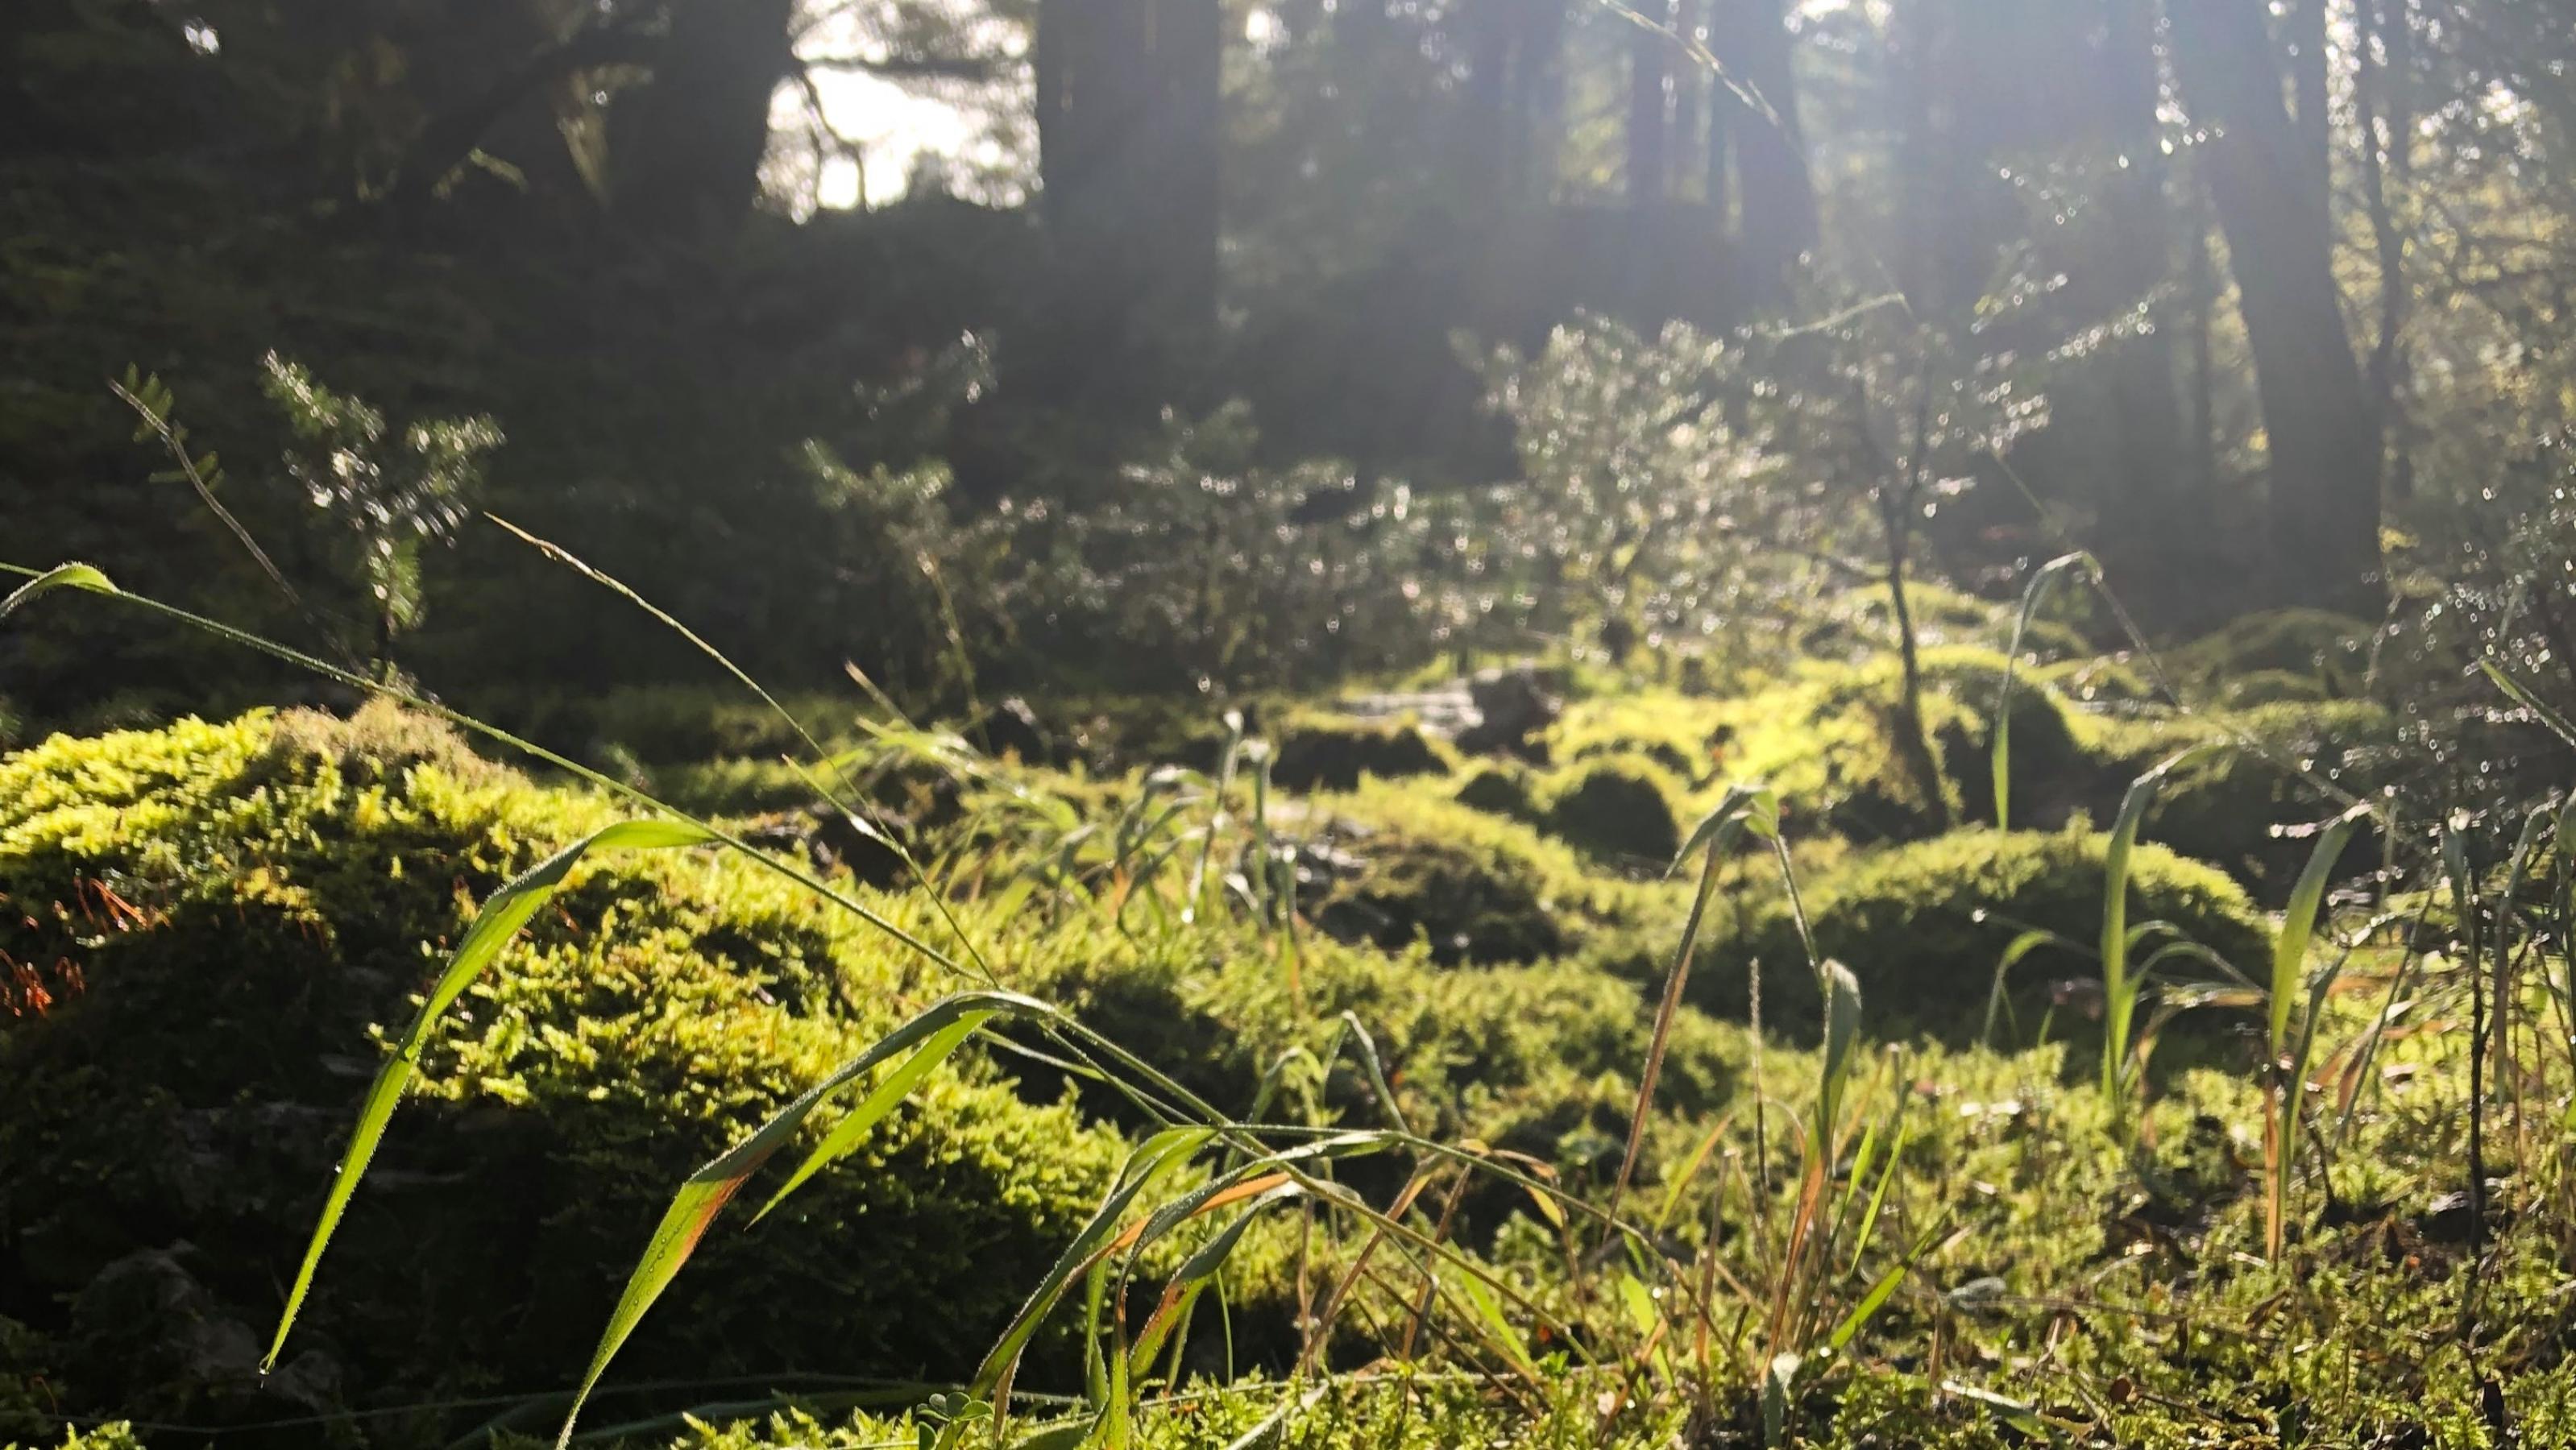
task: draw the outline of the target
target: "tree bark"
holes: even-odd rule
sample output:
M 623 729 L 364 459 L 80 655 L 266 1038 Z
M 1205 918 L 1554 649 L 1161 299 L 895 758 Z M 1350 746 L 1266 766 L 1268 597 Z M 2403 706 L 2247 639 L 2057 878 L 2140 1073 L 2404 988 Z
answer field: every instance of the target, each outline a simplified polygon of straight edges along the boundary
M 2108 0 L 2105 51 L 2112 160 L 2103 199 L 2109 221 L 2101 259 L 2108 302 L 2125 314 L 2147 308 L 2142 326 L 2116 340 L 2109 359 L 2114 433 L 2102 555 L 2112 576 L 2141 611 L 2161 622 L 2177 622 L 2187 601 L 2203 596 L 2211 533 L 2205 526 L 2206 499 L 2189 496 L 2180 473 L 2181 412 L 2175 389 L 2170 308 L 2155 299 L 2171 275 L 2167 175 L 2158 122 L 2159 91 L 2152 0 Z
M 1765 285 L 1776 287 L 1817 240 L 1818 212 L 1799 114 L 1794 72 L 1794 45 L 1788 29 L 1786 0 L 1737 0 L 1747 11 L 1736 54 L 1720 53 L 1720 58 L 1759 103 L 1738 115 L 1735 131 L 1737 172 L 1743 217 L 1742 242 L 1748 267 Z
M 1214 321 L 1217 288 L 1223 15 L 1207 0 L 1047 0 L 1040 12 L 1036 69 L 1043 216 L 1064 285 L 1053 290 L 1064 344 L 1055 384 L 1087 379 L 1084 389 L 1123 373 L 1150 395 L 1173 382 L 1179 359 L 1195 350 Z
M 630 228 L 650 234 L 728 235 L 744 221 L 758 195 L 760 163 L 766 148 L 771 99 L 796 66 L 790 27 L 794 0 L 685 0 L 673 12 L 664 52 L 650 80 L 619 101 L 610 139 L 614 211 Z
M 1651 205 L 1663 200 L 1669 168 L 1667 85 L 1674 43 L 1664 31 L 1638 24 L 1630 37 L 1629 114 L 1626 132 L 1625 196 L 1632 206 Z M 1641 0 L 1637 12 L 1658 27 L 1669 27 L 1672 19 L 1672 0 Z
M 2269 452 L 2268 528 L 2275 602 L 2376 615 L 2384 599 L 2379 543 L 2380 493 L 2378 440 L 2370 397 L 2345 326 L 2332 266 L 2333 235 L 2325 185 L 2297 122 L 2283 110 L 2281 77 L 2259 0 L 2170 0 L 2173 59 L 2187 106 L 2208 137 L 2201 145 L 2210 192 L 2228 245 L 2261 401 Z

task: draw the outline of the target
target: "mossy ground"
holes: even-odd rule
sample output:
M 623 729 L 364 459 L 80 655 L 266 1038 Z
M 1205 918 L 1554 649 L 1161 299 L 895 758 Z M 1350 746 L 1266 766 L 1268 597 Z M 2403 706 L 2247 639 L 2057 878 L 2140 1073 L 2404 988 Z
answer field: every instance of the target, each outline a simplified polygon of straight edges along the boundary
M 1938 802 L 1896 767 L 1888 660 L 1818 665 L 1723 698 L 1586 679 L 1545 737 L 1547 763 L 1476 762 L 1394 727 L 1270 705 L 1327 762 L 1251 826 L 1251 765 L 1214 817 L 1215 732 L 1162 727 L 1068 766 L 974 762 L 928 736 L 901 746 L 823 731 L 876 803 L 906 820 L 943 900 L 835 876 L 837 890 L 1001 985 L 1055 1001 L 1223 1111 L 1341 1130 L 1392 1126 L 1521 1166 L 1596 1207 L 1609 1199 L 1689 888 L 1662 875 L 1681 833 L 1743 773 L 1781 785 L 1808 934 L 1861 981 L 1865 1048 L 1849 1090 L 1844 1154 L 1868 1121 L 1893 1174 L 1869 1245 L 1839 1247 L 1815 1291 L 1843 1306 L 1893 1271 L 1885 1306 L 1764 1406 L 1765 1315 L 1819 1079 L 1815 990 L 1793 904 L 1758 854 L 1721 871 L 1624 1204 L 1656 1252 L 1624 1257 L 1508 1180 L 1435 1175 L 1409 1215 L 1518 1296 L 1491 1319 L 1449 1290 L 1418 1329 L 1419 1259 L 1325 1213 L 1260 1218 L 1229 1261 L 1222 1329 L 1204 1315 L 1134 1428 L 1138 1443 L 1215 1450 L 1262 1426 L 1282 1445 L 1761 1445 L 1768 1435 L 1819 1446 L 2565 1444 L 2576 1382 L 2563 1354 L 2570 1187 L 2555 1128 L 2571 1084 L 2543 991 L 2521 993 L 2486 1127 L 2494 1212 L 2475 1255 L 2463 1220 L 2464 964 L 2361 939 L 2321 1015 L 2315 1144 L 2293 1185 L 2285 1252 L 2265 1252 L 2260 1073 L 2242 1009 L 2211 1006 L 2167 1026 L 2131 1133 L 2095 1088 L 2100 1037 L 2081 983 L 2100 920 L 2104 821 L 2129 775 L 2192 743 L 2132 865 L 2131 921 L 2163 920 L 2258 976 L 2271 942 L 2251 895 L 2277 888 L 2302 825 L 2329 811 L 2274 755 L 2362 785 L 2398 765 L 2375 706 L 2285 704 L 2159 717 L 2113 666 L 2031 663 L 2012 698 L 2014 825 L 1994 831 L 1989 749 L 2003 672 L 1960 605 L 1957 641 L 1926 654 Z M 374 708 L 352 721 L 293 712 L 38 744 L 0 762 L 0 949 L 8 953 L 0 1044 L 0 1441 L 61 1444 L 64 1418 L 140 1420 L 154 1445 L 221 1428 L 340 1445 L 441 1444 L 514 1404 L 568 1383 L 662 1199 L 681 1175 L 905 1014 L 963 981 L 771 870 L 700 852 L 592 861 L 447 1022 L 277 1377 L 250 1373 L 368 1066 L 478 902 L 513 871 L 625 808 L 494 765 L 422 719 Z M 899 1395 L 860 1401 L 828 1375 L 957 1381 L 1156 1115 L 1015 1029 L 955 1061 L 773 1223 L 717 1235 L 634 1345 L 591 1423 L 637 1446 L 912 1445 L 928 1422 Z M 648 778 L 741 817 L 803 810 L 816 790 L 769 725 L 665 701 L 636 705 L 624 747 Z M 1700 1264 L 1727 1310 L 1642 1349 L 1644 1278 L 1686 1297 L 1665 1261 Z M 1083 1384 L 1071 1315 L 1061 1315 L 1020 1385 L 1031 1430 Z M 1317 1379 L 1296 1381 L 1300 1314 L 1347 1278 Z M 1387 1153 L 1345 1164 L 1336 1182 L 1384 1204 L 1420 1170 Z M 2063 940 L 2022 960 L 1987 1013 L 2003 946 L 2031 927 Z M 1871 1197 L 1848 1156 L 1824 1181 L 1847 1227 Z M 128 1431 L 84 1431 L 78 1450 L 127 1450 Z M 543 1428 L 531 1401 L 499 1437 Z

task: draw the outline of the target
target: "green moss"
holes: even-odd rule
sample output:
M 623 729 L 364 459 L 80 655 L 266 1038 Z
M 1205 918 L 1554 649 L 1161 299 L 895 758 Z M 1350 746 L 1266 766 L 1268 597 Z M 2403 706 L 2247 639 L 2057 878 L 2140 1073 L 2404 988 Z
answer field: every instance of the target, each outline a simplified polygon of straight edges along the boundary
M 1924 652 L 1922 715 L 1941 777 L 1941 800 L 1930 800 L 1905 762 L 1901 731 L 1902 672 L 1898 661 L 1881 655 L 1858 665 L 1810 665 L 1790 680 L 1723 707 L 1719 748 L 1726 777 L 1766 781 L 1780 794 L 1788 827 L 1799 834 L 1831 833 L 1861 842 L 1908 840 L 1932 834 L 1943 821 L 1992 821 L 1991 746 L 1994 711 L 2003 697 L 2004 661 L 1998 653 L 1972 648 L 1944 648 Z M 2093 769 L 2066 704 L 2046 682 L 2025 671 L 2015 677 L 2012 743 L 2015 824 L 2057 825 L 2067 819 L 2094 795 Z
M 1291 814 L 1283 828 L 1308 840 L 1323 877 L 1312 886 L 1306 907 L 1316 924 L 1334 936 L 1397 950 L 1420 938 L 1441 962 L 1529 962 L 1566 953 L 1601 935 L 1654 916 L 1670 893 L 1595 876 L 1570 848 L 1531 829 L 1423 791 L 1380 783 L 1350 795 L 1319 798 L 1301 819 Z
M 2400 778 L 2407 766 L 2398 717 L 2375 703 L 2348 700 L 2311 703 L 2277 703 L 2236 711 L 2209 711 L 2161 721 L 2127 723 L 2104 731 L 2099 746 L 2107 781 L 2124 781 L 2174 755 L 2190 749 L 2191 756 L 2170 772 L 2143 827 L 2142 836 L 2186 855 L 2225 867 L 2266 903 L 2283 901 L 2314 846 L 2305 829 L 2342 809 L 2306 778 L 2313 774 L 2354 795 L 2367 795 Z
M 1680 793 L 1679 784 L 1649 758 L 1632 756 L 1595 759 L 1576 769 L 1550 792 L 1542 821 L 1548 832 L 1600 860 L 1658 871 L 1669 864 L 1680 846 L 1680 830 L 1672 802 Z
M 2098 939 L 2103 899 L 2103 834 L 1967 831 L 1875 852 L 1808 886 L 1805 896 L 1818 951 L 1851 967 L 1862 985 L 1865 1012 L 1875 1034 L 1900 1035 L 1911 1029 L 1955 1037 L 1981 1026 L 1999 956 L 2014 937 L 2028 926 L 2052 931 L 2087 948 Z M 2252 972 L 2259 969 L 2270 939 L 2243 892 L 2222 873 L 2150 844 L 2131 856 L 2131 921 L 2165 920 Z M 1802 947 L 1784 902 L 1766 896 L 1718 953 L 1718 967 L 1693 977 L 1698 1000 L 1711 1011 L 1741 1013 L 1748 994 L 1746 976 L 1753 960 L 1763 963 L 1765 1022 L 1812 1023 L 1819 1004 Z M 2086 958 L 2042 953 L 2026 960 L 2017 977 L 2027 991 L 2050 976 L 2098 977 L 2099 968 Z
M 2196 703 L 2252 676 L 2285 674 L 2311 681 L 2325 694 L 2346 696 L 2356 693 L 2367 668 L 2372 628 L 2367 622 L 2322 610 L 2288 609 L 2243 616 L 2210 634 L 2167 653 L 2165 667 L 2186 690 L 2186 698 Z
M 201 1322 L 265 1331 L 383 1038 L 484 894 L 542 852 L 615 816 L 600 799 L 530 786 L 412 718 L 374 711 L 355 722 L 264 715 L 86 740 L 57 737 L 0 765 L 0 952 L 48 967 L 55 990 L 44 1010 L 0 1021 L 0 1090 L 19 1106 L 0 1124 L 0 1242 L 33 1298 L 4 1306 L 70 1346 L 70 1401 L 182 1417 L 234 1391 L 169 1369 L 171 1322 L 133 1321 L 143 1345 L 61 1316 L 139 1245 L 195 1244 L 179 1273 Z M 572 1377 L 668 1193 L 685 1174 L 948 983 L 853 918 L 738 860 L 659 853 L 585 864 L 434 1038 L 421 1091 L 397 1124 L 323 1271 L 292 1351 L 379 1401 Z M 968 1065 L 936 1076 L 860 1150 L 755 1233 L 718 1232 L 627 1352 L 633 1373 L 721 1374 L 798 1363 L 818 1337 L 850 1368 L 955 1373 L 970 1363 L 1085 1214 L 1113 1160 L 1116 1140 Z
M 1470 808 L 1506 819 L 1528 823 L 1536 820 L 1541 814 L 1530 771 L 1523 767 L 1505 764 L 1483 766 L 1472 772 L 1456 793 L 1454 799 Z
M 1453 768 L 1452 757 L 1409 720 L 1376 722 L 1316 713 L 1300 713 L 1279 728 L 1271 777 L 1280 787 L 1293 791 L 1353 790 L 1365 776 L 1392 781 L 1415 776 L 1445 774 Z

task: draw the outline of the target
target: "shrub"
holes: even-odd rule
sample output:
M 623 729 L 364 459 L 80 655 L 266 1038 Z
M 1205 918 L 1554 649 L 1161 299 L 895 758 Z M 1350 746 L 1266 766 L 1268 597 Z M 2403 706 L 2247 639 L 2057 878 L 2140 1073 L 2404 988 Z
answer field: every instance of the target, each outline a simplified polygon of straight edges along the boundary
M 351 722 L 267 714 L 87 740 L 57 737 L 0 765 L 0 951 L 53 970 L 51 1000 L 0 1023 L 0 1088 L 16 1106 L 1 1124 L 1 1309 L 63 1344 L 72 1402 L 184 1416 L 265 1395 L 230 1358 L 191 1362 L 153 1334 L 262 1343 L 376 1056 L 368 1026 L 400 1017 L 479 897 L 557 842 L 614 818 L 599 798 L 530 786 L 419 719 L 376 709 Z M 389 1400 L 572 1375 L 678 1179 L 946 984 L 859 923 L 739 859 L 656 855 L 586 864 L 435 1037 L 422 1080 L 334 1244 L 279 1382 L 327 1387 L 336 1376 Z M 627 1352 L 639 1372 L 735 1373 L 800 1364 L 820 1339 L 851 1369 L 944 1373 L 965 1367 L 1089 1209 L 1113 1159 L 1115 1140 L 969 1066 L 935 1077 L 849 1161 L 755 1233 L 716 1233 Z M 105 1314 L 126 1284 L 194 1307 L 159 1317 Z M 135 1262 L 185 1241 L 195 1252 Z
M 1859 979 L 1872 1032 L 1896 1035 L 1909 1027 L 1938 1036 L 1960 1036 L 1980 1026 L 2003 948 L 2026 926 L 2052 931 L 2088 949 L 2098 938 L 2102 911 L 2104 834 L 2001 832 L 1977 828 L 1882 850 L 1808 886 L 1805 899 L 1819 952 L 1847 964 Z M 2267 954 L 2269 939 L 2242 890 L 2221 872 L 2144 844 L 2132 856 L 2130 921 L 2169 921 L 2203 944 L 2251 970 Z M 1796 1033 L 1814 1020 L 1819 1003 L 1789 911 L 1773 892 L 1751 909 L 1709 969 L 1692 978 L 1697 1000 L 1711 1011 L 1742 1013 L 1751 962 L 1763 966 L 1765 1023 Z M 2060 977 L 2098 974 L 2091 962 L 2043 955 L 2029 959 L 2018 980 L 2032 982 L 2053 966 Z

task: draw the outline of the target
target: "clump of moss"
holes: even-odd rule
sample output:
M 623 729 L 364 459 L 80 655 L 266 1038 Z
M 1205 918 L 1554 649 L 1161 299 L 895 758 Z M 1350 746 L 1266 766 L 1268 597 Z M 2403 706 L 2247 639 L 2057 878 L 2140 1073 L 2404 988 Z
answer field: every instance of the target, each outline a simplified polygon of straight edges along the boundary
M 2097 832 L 1995 832 L 1976 828 L 1878 851 L 1807 887 L 1805 901 L 1818 952 L 1849 965 L 1859 979 L 1871 1031 L 1894 1036 L 1910 1028 L 1949 1038 L 1972 1032 L 1982 1023 L 2000 953 L 2024 928 L 2044 929 L 2086 947 L 2098 939 L 2103 905 L 2105 836 Z M 2165 921 L 2251 972 L 2268 951 L 2269 937 L 2243 890 L 2218 870 L 2144 844 L 2130 858 L 2130 920 Z M 1717 954 L 1718 966 L 1692 978 L 1700 1002 L 1713 1011 L 1743 1012 L 1750 964 L 1762 963 L 1766 1023 L 1811 1024 L 1819 1007 L 1803 947 L 1785 903 L 1766 898 Z M 2062 975 L 2097 976 L 2099 968 L 2075 957 L 2058 961 Z M 2036 982 L 2050 963 L 2035 957 L 2021 981 Z
M 2184 854 L 2225 867 L 2267 901 L 2283 901 L 2315 844 L 2303 829 L 2341 809 L 2306 778 L 2313 774 L 2355 795 L 2366 795 L 2395 780 L 2407 766 L 2396 716 L 2366 700 L 2305 703 L 2276 703 L 2239 711 L 2213 712 L 2124 729 L 2112 735 L 2117 776 L 2129 777 L 2184 749 L 2198 749 L 2169 773 L 2144 824 L 2143 835 Z
M 1565 953 L 1588 939 L 1650 913 L 1656 892 L 1592 875 L 1569 848 L 1526 827 L 1414 789 L 1382 785 L 1316 802 L 1304 833 L 1313 882 L 1302 888 L 1308 912 L 1319 927 L 1335 937 L 1399 950 L 1420 937 L 1438 962 L 1533 962 Z
M 1536 821 L 1541 813 L 1530 773 L 1526 768 L 1505 764 L 1480 767 L 1461 785 L 1453 798 L 1459 803 L 1484 813 L 1526 823 Z
M 0 1310 L 66 1346 L 68 1404 L 183 1413 L 260 1393 L 228 1359 L 193 1360 L 115 1338 L 71 1310 L 107 1282 L 179 1285 L 197 1309 L 153 1324 L 267 1326 L 384 1039 L 492 887 L 559 843 L 616 817 L 600 798 L 543 788 L 473 759 L 443 730 L 399 713 L 371 712 L 349 722 L 262 715 L 91 739 L 55 738 L 0 765 L 0 948 L 11 960 L 62 964 L 50 1002 L 0 1022 L 0 1159 L 11 1166 L 0 1200 Z M 688 1172 L 891 1025 L 891 1005 L 937 991 L 933 970 L 854 920 L 742 861 L 656 853 L 586 863 L 436 1034 L 423 1075 L 326 1263 L 295 1343 L 304 1382 L 357 1386 L 379 1402 L 524 1384 L 529 1373 L 572 1376 L 669 1193 Z M 966 1368 L 1085 1214 L 1112 1164 L 1116 1140 L 968 1065 L 945 1071 L 758 1233 L 717 1234 L 628 1351 L 639 1373 L 723 1374 L 791 1364 L 818 1334 L 888 1374 Z M 197 1253 L 155 1278 L 116 1269 L 135 1253 L 184 1241 Z M 173 1364 L 206 1381 L 136 1384 L 145 1367 Z
M 2164 665 L 2194 700 L 2224 691 L 2230 683 L 2258 676 L 2274 677 L 2268 690 L 2281 690 L 2280 675 L 2310 682 L 2323 696 L 2346 697 L 2356 694 L 2368 667 L 2371 626 L 2365 621 L 2323 610 L 2293 608 L 2244 616 L 2197 640 L 2169 652 Z
M 1364 776 L 1393 781 L 1415 776 L 1445 774 L 1452 768 L 1451 759 L 1416 725 L 1409 721 L 1380 722 L 1308 713 L 1291 720 L 1279 734 L 1272 772 L 1274 783 L 1294 791 L 1347 791 L 1357 788 Z
M 1940 779 L 1938 800 L 1927 795 L 1916 771 L 1907 768 L 1901 711 L 1902 674 L 1897 660 L 1878 656 L 1857 665 L 1812 665 L 1780 684 L 1722 707 L 1719 745 L 1724 775 L 1763 780 L 1778 790 L 1792 831 L 1830 833 L 1863 843 L 1920 839 L 1953 822 L 1993 819 L 1990 755 L 1995 710 L 2003 698 L 2003 656 L 1985 649 L 1947 648 L 1924 651 L 1922 719 Z M 2031 671 L 2020 671 L 2014 679 L 2011 744 L 2015 823 L 2059 824 L 2095 795 L 2094 770 L 2061 697 Z
M 1551 793 L 1542 820 L 1547 831 L 1594 857 L 1631 866 L 1662 868 L 1680 849 L 1680 830 L 1672 802 L 1679 788 L 1651 759 L 1633 757 L 1597 759 L 1578 768 Z

